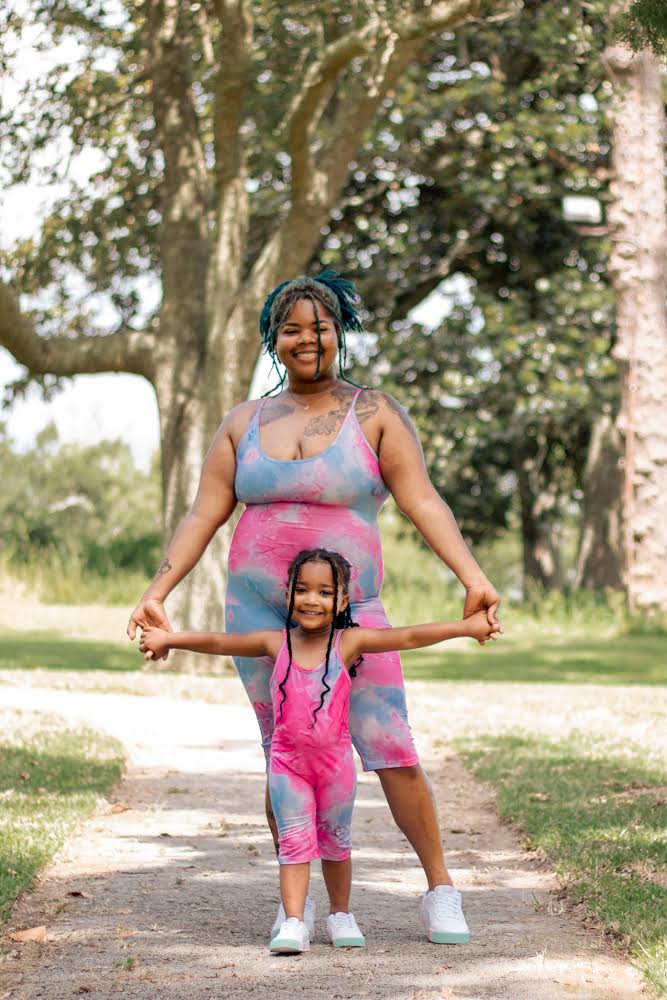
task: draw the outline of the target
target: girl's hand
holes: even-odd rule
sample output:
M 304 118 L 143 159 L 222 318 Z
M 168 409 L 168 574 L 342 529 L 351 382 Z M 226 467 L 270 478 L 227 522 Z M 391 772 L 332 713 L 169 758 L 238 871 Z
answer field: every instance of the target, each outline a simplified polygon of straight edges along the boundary
M 146 660 L 157 659 L 165 656 L 169 649 L 170 632 L 164 629 L 155 627 L 144 627 L 140 638 L 139 647 Z
M 489 624 L 487 610 L 480 610 L 475 612 L 464 620 L 464 624 L 467 629 L 467 634 L 474 638 L 482 645 L 489 639 L 496 640 L 503 631 L 502 625 L 498 622 L 492 625 Z
M 154 598 L 140 601 L 129 620 L 127 632 L 130 639 L 134 640 L 138 627 L 145 635 L 148 628 L 155 627 L 160 630 L 171 631 L 171 627 L 162 602 Z M 168 653 L 166 651 L 162 657 L 166 660 Z

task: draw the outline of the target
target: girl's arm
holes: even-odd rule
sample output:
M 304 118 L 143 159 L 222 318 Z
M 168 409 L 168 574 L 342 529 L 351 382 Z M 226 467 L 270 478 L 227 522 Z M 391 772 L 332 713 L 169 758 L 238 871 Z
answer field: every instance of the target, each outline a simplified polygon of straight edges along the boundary
M 448 622 L 440 622 L 396 628 L 375 629 L 358 627 L 345 630 L 340 641 L 341 651 L 346 663 L 352 663 L 360 655 L 364 653 L 383 652 L 421 648 L 449 639 L 460 637 L 471 637 L 482 643 L 490 639 L 497 639 L 499 634 L 503 631 L 502 626 L 489 626 L 486 611 L 480 611 L 463 620 Z
M 282 633 L 274 630 L 266 630 L 243 633 L 228 633 L 189 631 L 173 632 L 158 628 L 148 627 L 143 630 L 140 642 L 140 648 L 146 659 L 158 659 L 171 649 L 180 649 L 215 655 L 230 655 L 256 657 L 261 656 L 277 657 L 282 640 Z

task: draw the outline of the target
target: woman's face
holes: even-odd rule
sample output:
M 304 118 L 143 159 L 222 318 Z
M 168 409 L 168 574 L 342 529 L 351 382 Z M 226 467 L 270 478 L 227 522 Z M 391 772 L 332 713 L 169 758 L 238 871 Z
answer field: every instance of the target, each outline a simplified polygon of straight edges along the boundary
M 290 375 L 294 376 L 304 381 L 314 381 L 318 366 L 318 343 L 316 313 L 311 299 L 300 299 L 295 304 L 277 331 L 275 346 L 276 354 Z M 320 369 L 320 377 L 326 375 L 333 366 L 336 360 L 338 347 L 336 326 L 332 316 L 322 304 L 317 302 L 317 313 L 319 317 L 321 346 Z

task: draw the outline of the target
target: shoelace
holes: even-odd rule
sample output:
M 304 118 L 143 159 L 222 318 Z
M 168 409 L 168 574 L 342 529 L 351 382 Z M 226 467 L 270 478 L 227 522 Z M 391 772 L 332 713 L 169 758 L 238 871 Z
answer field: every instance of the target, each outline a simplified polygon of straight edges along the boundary
M 441 892 L 433 891 L 432 896 L 435 901 L 435 909 L 438 917 L 457 917 L 460 911 L 460 898 L 458 894 L 453 892 Z
M 283 923 L 283 928 L 289 929 L 290 931 L 298 929 L 301 923 L 298 917 L 291 917 L 286 919 Z
M 332 915 L 332 921 L 336 930 L 343 930 L 347 929 L 352 930 L 356 930 L 354 916 L 348 913 L 339 912 Z

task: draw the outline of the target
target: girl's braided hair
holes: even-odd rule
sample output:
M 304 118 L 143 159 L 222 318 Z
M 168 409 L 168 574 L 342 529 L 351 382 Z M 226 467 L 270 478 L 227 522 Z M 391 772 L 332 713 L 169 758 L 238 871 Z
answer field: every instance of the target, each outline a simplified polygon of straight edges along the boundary
M 281 389 L 287 375 L 279 369 L 275 346 L 278 329 L 288 316 L 292 308 L 299 300 L 308 299 L 312 303 L 315 316 L 318 346 L 318 357 L 315 379 L 320 378 L 321 346 L 321 333 L 318 303 L 332 315 L 336 329 L 339 352 L 339 374 L 342 379 L 356 386 L 344 373 L 344 367 L 347 361 L 347 347 L 345 334 L 348 330 L 361 331 L 363 327 L 356 306 L 358 299 L 354 283 L 337 275 L 335 271 L 328 269 L 321 272 L 317 277 L 301 276 L 281 283 L 268 295 L 261 312 L 259 325 L 262 343 L 272 360 L 272 366 L 280 380 L 265 395 Z
M 288 582 L 290 593 L 286 624 L 286 638 L 289 657 L 286 672 L 278 687 L 282 695 L 279 710 L 278 722 L 282 717 L 282 710 L 287 696 L 285 687 L 293 661 L 291 638 L 292 616 L 294 608 L 296 588 L 301 568 L 308 562 L 327 562 L 331 568 L 333 580 L 333 611 L 331 627 L 328 639 L 323 678 L 323 687 L 319 705 L 314 709 L 311 729 L 315 726 L 317 713 L 323 707 L 326 695 L 331 689 L 327 681 L 330 654 L 335 630 L 351 627 L 357 627 L 357 623 L 352 620 L 349 603 L 343 611 L 338 611 L 338 589 L 340 585 L 344 596 L 349 594 L 351 568 L 350 563 L 339 553 L 321 548 L 299 551 L 288 569 Z M 361 656 L 350 669 L 350 677 L 356 676 L 357 668 L 363 660 Z

